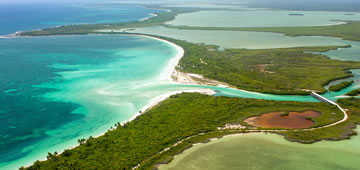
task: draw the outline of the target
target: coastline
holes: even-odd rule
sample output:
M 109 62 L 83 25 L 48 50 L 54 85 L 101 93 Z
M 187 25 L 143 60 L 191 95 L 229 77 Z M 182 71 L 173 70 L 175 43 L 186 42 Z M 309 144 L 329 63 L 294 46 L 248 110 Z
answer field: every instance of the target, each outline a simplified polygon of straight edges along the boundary
M 11 38 L 20 37 L 22 32 L 18 32 L 20 31 L 13 33 L 12 34 L 4 35 L 0 35 L 0 38 Z
M 158 16 L 158 14 L 154 13 L 150 13 L 148 17 L 143 18 L 137 21 L 141 21 L 140 22 L 148 20 L 154 17 Z
M 182 57 L 184 56 L 185 52 L 183 48 L 172 42 L 159 38 L 148 35 L 138 34 L 130 34 L 133 35 L 150 38 L 156 40 L 161 41 L 170 45 L 174 47 L 177 51 L 177 53 L 175 57 L 169 61 L 167 68 L 163 71 L 161 75 L 159 76 L 160 80 L 167 80 L 171 82 L 179 84 L 196 85 L 201 85 L 214 86 L 226 88 L 237 88 L 226 83 L 206 78 L 202 75 L 193 73 L 187 73 L 179 71 L 175 68 L 179 67 L 179 63 Z M 114 31 L 114 32 L 119 31 L 124 31 L 122 30 L 98 30 L 99 32 L 103 31 L 107 32 Z
M 206 78 L 199 74 L 190 73 L 186 73 L 179 71 L 175 69 L 171 76 L 172 81 L 178 83 L 182 84 L 199 85 L 203 85 L 220 87 L 227 88 L 233 88 L 237 89 L 237 88 L 226 83 L 210 79 Z
M 158 79 L 160 80 L 164 80 L 179 84 L 186 84 L 203 85 L 201 84 L 200 84 L 196 81 L 191 81 L 193 79 L 188 79 L 187 74 L 189 73 L 181 73 L 186 75 L 182 75 L 177 77 L 177 79 L 174 79 L 174 74 L 180 73 L 176 70 L 176 68 L 179 62 L 184 55 L 185 52 L 184 49 L 176 44 L 166 40 L 151 36 L 147 35 L 137 34 L 133 34 L 133 35 L 152 39 L 166 43 L 170 45 L 176 49 L 176 54 L 173 58 L 169 60 L 168 64 L 164 70 L 159 76 Z M 214 95 L 216 92 L 213 90 L 203 88 L 205 89 L 183 90 L 169 92 L 159 96 L 157 96 L 150 101 L 147 105 L 141 108 L 139 112 L 138 112 L 130 119 L 126 122 L 129 122 L 133 120 L 137 117 L 149 110 L 161 102 L 173 95 L 184 93 L 186 92 L 191 93 L 199 93 L 209 95 Z M 180 79 L 184 79 L 184 81 L 179 81 Z M 189 83 L 186 83 L 186 81 L 189 81 Z M 97 136 L 98 137 L 103 135 L 104 134 Z M 123 124 L 126 123 L 125 121 Z
M 250 135 L 275 135 L 273 136 L 280 139 L 282 139 L 278 141 L 282 141 L 283 136 L 275 133 L 259 132 L 253 132 L 249 133 L 243 133 L 227 134 L 216 137 L 209 138 L 208 140 L 194 143 L 189 147 L 181 152 L 177 153 L 178 154 L 173 155 L 171 161 L 165 163 L 161 163 L 154 165 L 159 169 L 164 168 L 164 166 L 168 166 L 172 164 L 170 163 L 175 163 L 172 161 L 182 159 L 181 157 L 184 156 L 186 156 L 190 154 L 194 151 L 194 147 L 202 147 L 207 145 L 208 144 L 214 144 L 214 142 L 221 142 L 225 139 L 233 138 Z M 343 142 L 345 141 L 333 141 L 324 140 L 314 145 L 320 147 L 322 147 L 325 145 L 323 144 L 328 144 L 334 142 L 331 148 L 333 148 L 337 142 Z M 359 125 L 356 126 L 356 131 L 359 131 Z M 293 143 L 292 142 L 292 141 L 284 140 L 287 142 Z M 349 140 L 345 142 L 351 142 Z M 312 146 L 315 144 L 311 144 Z M 304 144 L 299 144 L 302 145 Z
M 169 60 L 168 64 L 161 73 L 157 79 L 161 81 L 168 81 L 174 83 L 179 83 L 172 78 L 172 76 L 176 71 L 175 67 L 177 66 L 180 60 L 184 55 L 184 49 L 174 43 L 158 38 L 146 35 L 136 34 L 132 34 L 135 36 L 148 38 L 152 39 L 166 43 L 170 45 L 176 49 L 176 54 Z M 185 90 L 181 90 L 169 92 L 155 97 L 146 105 L 140 109 L 140 111 L 134 114 L 132 118 L 125 122 L 121 123 L 122 125 L 135 119 L 161 102 L 173 95 L 184 93 L 199 93 L 207 95 L 213 95 L 216 93 L 214 90 L 208 89 L 202 88 L 204 89 Z M 60 154 L 62 153 L 66 150 L 69 149 L 73 149 L 79 146 L 78 142 L 77 144 L 65 148 L 60 151 L 56 151 Z M 96 138 L 103 136 L 108 130 L 114 130 L 117 128 L 110 128 L 110 126 L 107 130 L 99 134 L 92 136 Z M 26 168 L 31 166 L 35 163 L 33 161 L 28 164 L 20 165 L 19 164 L 19 168 L 21 166 L 27 167 Z M 18 33 L 14 33 L 16 34 L 11 34 L 7 36 L 4 37 L 6 38 L 10 38 L 19 36 Z M 36 159 L 40 161 L 45 161 L 47 160 L 46 155 L 43 155 L 42 158 Z
M 199 85 L 204 85 L 221 87 L 228 88 L 236 88 L 226 83 L 206 78 L 199 74 L 189 73 L 185 73 L 177 70 L 176 68 L 179 67 L 179 63 L 182 57 L 184 56 L 185 52 L 183 48 L 172 42 L 152 36 L 139 34 L 132 34 L 135 35 L 145 37 L 164 42 L 174 47 L 177 51 L 177 53 L 174 58 L 170 60 L 166 69 L 162 73 L 159 78 L 161 79 L 159 80 L 167 80 L 178 84 Z

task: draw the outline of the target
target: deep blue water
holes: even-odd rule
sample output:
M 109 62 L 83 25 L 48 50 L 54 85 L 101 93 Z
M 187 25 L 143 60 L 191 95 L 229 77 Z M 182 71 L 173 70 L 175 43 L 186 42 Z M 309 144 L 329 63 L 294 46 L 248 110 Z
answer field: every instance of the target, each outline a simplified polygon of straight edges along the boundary
M 21 31 L 31 30 L 44 28 L 57 26 L 59 25 L 99 23 L 111 23 L 135 21 L 148 17 L 150 13 L 156 13 L 165 12 L 161 10 L 151 9 L 136 5 L 106 4 L 92 4 L 88 5 L 82 4 L 43 4 L 39 3 L 33 4 L 29 3 L 25 4 L 4 4 L 0 3 L 0 35 L 5 35 Z

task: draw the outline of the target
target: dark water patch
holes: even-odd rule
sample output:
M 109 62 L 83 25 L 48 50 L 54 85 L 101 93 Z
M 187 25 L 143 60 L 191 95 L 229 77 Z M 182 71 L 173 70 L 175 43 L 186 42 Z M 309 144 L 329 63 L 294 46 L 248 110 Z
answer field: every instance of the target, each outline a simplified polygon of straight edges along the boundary
M 89 24 L 112 23 L 119 23 L 139 20 L 149 16 L 149 13 L 159 13 L 164 12 L 164 10 L 150 9 L 137 5 L 127 5 L 117 4 L 107 5 L 101 4 L 85 5 L 87 4 L 78 5 L 55 3 L 26 3 L 6 4 L 0 4 L 0 22 L 1 24 L 0 35 L 12 34 L 18 31 L 22 31 L 46 28 L 49 27 L 53 27 L 61 25 L 80 24 Z
M 248 118 L 245 122 L 256 127 L 267 128 L 309 128 L 314 125 L 314 121 L 310 119 L 315 118 L 321 115 L 321 113 L 316 111 L 305 111 L 303 112 L 288 112 L 290 113 L 282 112 L 272 112 L 263 114 L 260 116 L 256 117 Z

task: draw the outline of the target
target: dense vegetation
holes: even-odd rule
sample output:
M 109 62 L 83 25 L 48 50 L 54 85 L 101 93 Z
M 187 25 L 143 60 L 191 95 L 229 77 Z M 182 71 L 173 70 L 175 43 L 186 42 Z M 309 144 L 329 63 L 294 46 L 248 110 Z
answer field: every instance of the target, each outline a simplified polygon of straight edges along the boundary
M 117 128 L 109 131 L 99 138 L 90 138 L 86 140 L 79 140 L 80 146 L 70 150 L 66 150 L 59 155 L 49 153 L 47 161 L 40 162 L 38 161 L 27 169 L 129 169 L 150 158 L 149 162 L 156 162 L 173 155 L 172 148 L 164 155 L 160 154 L 158 158 L 157 153 L 171 146 L 181 140 L 193 136 L 175 148 L 183 151 L 190 144 L 213 137 L 236 132 L 218 130 L 217 127 L 222 127 L 227 123 L 244 124 L 243 120 L 250 117 L 273 111 L 295 111 L 316 110 L 322 112 L 323 119 L 326 120 L 335 113 L 338 115 L 342 115 L 336 107 L 323 103 L 288 102 L 278 101 L 268 101 L 264 100 L 217 97 L 198 94 L 184 93 L 186 94 L 176 95 L 162 102 L 152 109 L 128 123 L 122 126 L 117 124 Z M 236 133 L 243 132 L 238 130 Z
M 329 88 L 330 91 L 334 91 L 336 92 L 341 90 L 350 86 L 355 82 L 353 81 L 346 81 L 342 82 L 338 84 L 331 86 Z
M 168 27 L 181 29 L 198 30 L 214 30 L 237 31 L 246 31 L 267 32 L 271 32 L 282 33 L 288 36 L 323 36 L 336 37 L 341 38 L 347 40 L 360 41 L 360 21 L 347 21 L 347 24 L 340 25 L 322 26 L 310 26 L 288 27 L 253 27 L 249 28 L 243 27 L 201 27 L 179 26 L 173 26 L 167 25 Z
M 351 91 L 346 94 L 348 96 L 356 96 L 360 94 L 360 88 L 358 89 L 356 89 Z
M 277 49 L 256 50 L 240 49 L 229 49 L 222 51 L 217 50 L 217 46 L 209 46 L 193 44 L 188 42 L 161 37 L 175 43 L 184 48 L 185 54 L 181 60 L 177 69 L 183 72 L 202 74 L 205 77 L 227 83 L 240 89 L 259 92 L 277 94 L 300 94 L 302 95 L 309 94 L 309 90 L 314 90 L 323 93 L 327 91 L 323 86 L 328 84 L 330 81 L 338 79 L 352 76 L 348 69 L 356 68 L 360 68 L 360 62 L 344 61 L 332 60 L 325 56 L 318 54 L 313 54 L 308 52 L 322 52 L 335 49 L 338 47 L 305 47 Z

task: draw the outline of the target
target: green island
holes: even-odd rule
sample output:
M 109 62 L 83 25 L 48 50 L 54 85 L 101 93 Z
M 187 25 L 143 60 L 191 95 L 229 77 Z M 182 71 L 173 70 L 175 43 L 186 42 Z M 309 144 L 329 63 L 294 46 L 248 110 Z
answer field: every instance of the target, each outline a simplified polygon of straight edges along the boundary
M 141 169 L 151 169 L 158 164 L 169 162 L 173 156 L 192 146 L 192 144 L 206 141 L 211 138 L 217 138 L 228 134 L 253 132 L 260 129 L 255 129 L 243 122 L 245 119 L 251 117 L 274 111 L 285 111 L 283 112 L 314 110 L 321 112 L 321 116 L 314 119 L 315 123 L 313 127 L 322 126 L 341 119 L 343 115 L 335 106 L 323 103 L 290 102 L 220 97 L 211 96 L 194 93 L 184 93 L 172 96 L 138 117 L 134 120 L 123 125 L 115 124 L 116 128 L 110 130 L 100 137 L 79 140 L 80 146 L 73 149 L 67 150 L 60 154 L 55 154 L 49 153 L 47 161 L 38 161 L 33 165 L 26 169 L 71 169 L 75 168 L 84 169 L 130 169 L 136 166 Z M 310 143 L 321 140 L 335 140 L 346 139 L 355 134 L 355 124 L 360 122 L 360 109 L 356 106 L 360 103 L 360 99 L 343 99 L 339 101 L 342 105 L 350 110 L 349 114 L 350 120 L 332 127 L 307 131 L 296 131 L 276 132 L 285 136 L 289 140 L 305 143 Z M 240 129 L 221 129 L 227 124 L 237 124 L 245 127 Z
M 357 89 L 353 90 L 347 93 L 346 95 L 349 96 L 356 96 L 360 94 L 360 89 Z
M 341 90 L 350 86 L 355 82 L 353 81 L 345 81 L 343 82 L 342 82 L 338 84 L 334 85 L 330 87 L 329 88 L 330 91 L 332 91 L 336 92 Z

